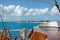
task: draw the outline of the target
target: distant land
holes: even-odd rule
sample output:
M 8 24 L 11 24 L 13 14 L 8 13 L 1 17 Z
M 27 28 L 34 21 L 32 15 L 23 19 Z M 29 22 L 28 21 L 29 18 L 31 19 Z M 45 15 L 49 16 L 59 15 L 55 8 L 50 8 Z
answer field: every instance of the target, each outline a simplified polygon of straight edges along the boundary
M 19 21 L 22 23 L 32 23 L 30 22 L 34 23 L 37 22 L 35 23 L 42 22 L 49 22 L 49 20 L 41 21 L 37 20 L 33 20 L 35 21 L 27 20 L 29 21 Z

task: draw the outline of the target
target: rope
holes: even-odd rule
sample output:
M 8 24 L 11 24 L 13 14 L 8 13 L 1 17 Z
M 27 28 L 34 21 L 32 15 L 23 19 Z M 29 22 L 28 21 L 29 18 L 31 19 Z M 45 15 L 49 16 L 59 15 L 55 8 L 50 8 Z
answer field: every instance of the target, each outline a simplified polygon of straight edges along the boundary
M 3 20 L 1 14 L 0 14 L 2 25 L 4 28 L 5 28 Z

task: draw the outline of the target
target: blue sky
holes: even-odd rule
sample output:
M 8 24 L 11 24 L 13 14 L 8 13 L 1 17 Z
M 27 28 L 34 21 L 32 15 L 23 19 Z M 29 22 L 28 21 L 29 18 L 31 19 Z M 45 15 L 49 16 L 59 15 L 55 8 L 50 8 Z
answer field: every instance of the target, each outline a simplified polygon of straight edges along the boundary
M 31 0 L 0 0 L 0 4 L 7 5 L 20 5 L 24 7 L 33 8 L 42 8 L 51 6 L 52 5 L 48 5 L 45 3 L 38 2 Z M 49 0 L 46 1 L 51 2 Z
M 15 21 L 28 20 L 60 20 L 59 17 L 60 19 L 60 12 L 59 14 L 58 10 L 55 5 L 52 5 L 44 3 L 31 0 L 0 0 L 0 13 L 2 16 L 4 21 Z M 44 1 L 51 2 L 53 0 L 42 0 Z M 57 0 L 59 4 L 60 0 Z

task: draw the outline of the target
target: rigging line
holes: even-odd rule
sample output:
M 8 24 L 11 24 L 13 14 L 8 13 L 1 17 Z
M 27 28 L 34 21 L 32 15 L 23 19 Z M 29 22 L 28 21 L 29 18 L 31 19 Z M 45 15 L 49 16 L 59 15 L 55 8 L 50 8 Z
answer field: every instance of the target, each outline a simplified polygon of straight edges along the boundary
M 2 24 L 5 29 L 5 27 L 3 21 L 1 14 L 0 15 Z

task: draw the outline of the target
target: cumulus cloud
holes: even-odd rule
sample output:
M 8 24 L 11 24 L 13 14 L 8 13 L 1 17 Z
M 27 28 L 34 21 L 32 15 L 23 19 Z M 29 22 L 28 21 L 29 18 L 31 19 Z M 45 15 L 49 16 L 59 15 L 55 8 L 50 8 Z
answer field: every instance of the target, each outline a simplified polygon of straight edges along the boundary
M 31 16 L 39 15 L 43 15 L 48 13 L 52 15 L 56 14 L 60 14 L 58 12 L 58 10 L 55 5 L 51 10 L 50 12 L 48 8 L 41 9 L 35 8 L 36 9 L 32 8 L 29 8 L 31 9 L 24 7 L 23 7 L 19 5 L 15 6 L 16 5 L 12 5 L 6 6 L 0 5 L 0 15 L 2 13 L 3 16 L 8 16 L 6 15 L 15 16 L 22 16 L 22 15 L 26 16 L 33 15 Z
M 44 14 L 48 13 L 48 8 L 40 9 L 36 8 L 36 9 L 31 8 L 29 9 L 25 7 L 23 7 L 19 5 L 18 6 L 12 5 L 6 6 L 0 5 L 0 14 L 2 14 L 2 16 L 23 16 L 21 15 L 27 16 L 32 15 L 32 16 Z
M 59 14 L 59 12 L 57 8 L 56 7 L 55 5 L 49 12 L 49 8 L 45 8 L 41 9 L 37 8 L 29 8 L 23 7 L 19 5 L 15 6 L 17 5 L 13 5 L 5 6 L 0 4 L 0 14 L 6 19 L 8 19 L 9 15 L 10 17 L 13 16 L 20 16 L 18 17 L 23 16 L 32 16 L 41 15 L 48 14 L 52 15 Z
M 50 14 L 52 15 L 57 14 L 59 14 L 59 11 L 55 5 L 51 10 Z
M 47 14 L 48 12 L 48 8 L 41 9 L 35 8 L 37 9 L 30 8 L 32 9 L 29 9 L 25 15 L 33 15 L 31 16 L 40 15 Z
M 12 5 L 6 6 L 1 5 L 0 8 L 0 14 L 2 14 L 2 16 L 6 16 L 9 15 L 14 12 L 14 7 L 16 6 Z

